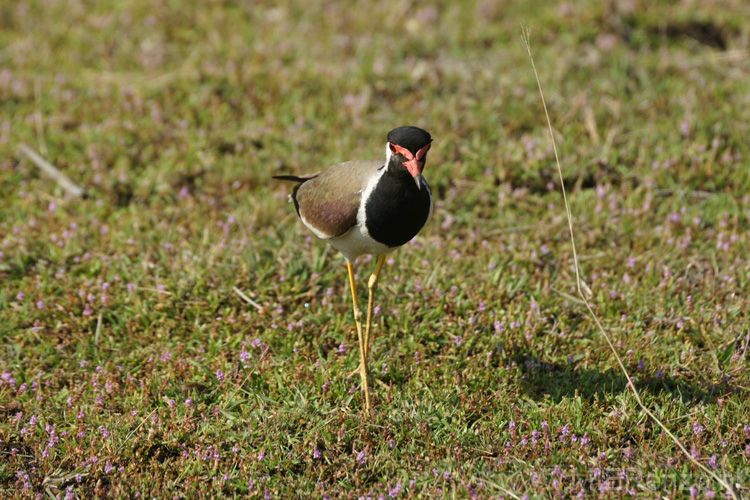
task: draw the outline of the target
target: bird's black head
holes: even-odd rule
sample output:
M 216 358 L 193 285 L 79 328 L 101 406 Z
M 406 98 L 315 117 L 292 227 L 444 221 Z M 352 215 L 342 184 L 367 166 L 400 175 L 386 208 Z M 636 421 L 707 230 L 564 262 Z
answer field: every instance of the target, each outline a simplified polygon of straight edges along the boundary
M 388 134 L 387 138 L 388 142 L 405 148 L 415 154 L 421 149 L 432 142 L 432 138 L 428 132 L 420 128 L 412 126 L 404 126 L 392 130 Z
M 420 128 L 412 126 L 405 126 L 394 129 L 390 131 L 387 137 L 388 143 L 388 168 L 396 167 L 402 164 L 414 178 L 418 187 L 421 187 L 420 180 L 427 153 L 431 145 L 432 139 L 429 133 Z

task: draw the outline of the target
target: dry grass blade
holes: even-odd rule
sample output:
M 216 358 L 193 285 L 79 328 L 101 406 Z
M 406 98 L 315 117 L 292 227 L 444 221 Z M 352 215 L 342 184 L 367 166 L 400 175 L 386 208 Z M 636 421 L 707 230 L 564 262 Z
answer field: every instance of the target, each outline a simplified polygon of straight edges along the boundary
M 25 144 L 19 146 L 21 152 L 47 175 L 50 177 L 67 192 L 76 197 L 86 197 L 85 190 L 76 185 L 73 181 L 50 163 L 38 154 L 32 148 Z
M 581 299 L 584 303 L 590 315 L 616 358 L 622 372 L 627 380 L 627 384 L 641 409 L 666 433 L 690 461 L 724 487 L 734 500 L 740 500 L 740 496 L 732 485 L 695 459 L 679 439 L 646 407 L 633 383 L 632 379 L 621 358 L 617 352 L 610 338 L 593 309 L 585 293 L 580 276 L 574 233 L 573 221 L 565 187 L 561 166 L 552 127 L 541 84 L 531 51 L 530 44 L 530 27 L 522 27 L 522 36 L 523 44 L 528 54 L 537 83 L 547 123 L 561 185 L 562 193 L 567 216 L 575 270 L 577 291 Z
M 237 287 L 233 287 L 233 291 L 240 296 L 243 300 L 257 309 L 258 311 L 263 312 L 263 307 L 259 304 L 250 298 L 239 289 Z

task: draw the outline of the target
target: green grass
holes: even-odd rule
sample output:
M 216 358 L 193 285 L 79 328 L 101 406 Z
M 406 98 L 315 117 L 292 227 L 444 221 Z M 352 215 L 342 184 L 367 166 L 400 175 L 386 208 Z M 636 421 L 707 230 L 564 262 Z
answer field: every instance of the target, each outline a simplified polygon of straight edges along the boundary
M 552 116 L 574 220 L 581 266 L 598 314 L 633 376 L 646 404 L 707 466 L 747 491 L 750 480 L 750 336 L 750 146 L 750 69 L 746 3 L 736 0 L 690 5 L 684 2 L 574 2 L 352 3 L 340 2 L 203 2 L 132 2 L 9 2 L 0 10 L 0 222 L 0 497 L 159 498 L 261 497 L 284 498 L 458 498 L 657 497 L 723 497 L 724 491 L 688 460 L 635 403 L 614 357 L 575 294 L 575 272 L 559 182 L 534 77 L 520 38 L 520 24 L 532 26 L 532 47 Z M 312 172 L 341 160 L 382 156 L 386 132 L 406 123 L 423 126 L 436 138 L 425 172 L 436 199 L 434 218 L 414 241 L 396 252 L 384 268 L 371 365 L 378 380 L 372 414 L 362 414 L 358 377 L 345 377 L 359 361 L 342 257 L 306 233 L 287 200 L 290 185 L 269 179 L 273 174 Z M 88 199 L 72 199 L 17 151 L 26 142 L 91 194 Z M 362 295 L 373 262 L 366 258 L 357 266 Z M 264 307 L 259 312 L 233 291 L 234 286 Z

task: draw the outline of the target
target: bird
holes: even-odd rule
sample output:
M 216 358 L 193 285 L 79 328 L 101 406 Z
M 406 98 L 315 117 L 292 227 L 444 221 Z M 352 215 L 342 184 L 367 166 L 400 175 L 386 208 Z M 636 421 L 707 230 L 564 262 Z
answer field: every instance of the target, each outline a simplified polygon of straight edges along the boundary
M 433 200 L 430 188 L 422 174 L 433 139 L 427 131 L 415 126 L 401 126 L 387 133 L 386 159 L 346 161 L 332 166 L 325 170 L 306 175 L 274 175 L 274 179 L 297 182 L 290 196 L 301 221 L 313 234 L 340 252 L 345 257 L 352 298 L 352 307 L 358 336 L 360 360 L 359 369 L 364 397 L 364 410 L 370 411 L 371 401 L 368 377 L 368 360 L 372 343 L 371 328 L 374 304 L 374 294 L 386 255 L 413 239 L 430 219 L 433 212 Z M 353 265 L 357 258 L 367 254 L 377 256 L 375 267 L 368 281 L 368 299 L 366 325 L 364 329 L 361 322 L 363 314 L 359 306 Z

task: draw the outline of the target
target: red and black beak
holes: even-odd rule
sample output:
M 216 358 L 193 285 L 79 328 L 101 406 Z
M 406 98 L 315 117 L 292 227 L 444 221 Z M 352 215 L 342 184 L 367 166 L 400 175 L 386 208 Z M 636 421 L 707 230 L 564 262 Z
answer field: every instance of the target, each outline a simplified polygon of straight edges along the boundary
M 408 149 L 393 143 L 389 143 L 389 147 L 392 153 L 401 155 L 408 160 L 402 163 L 413 177 L 417 185 L 418 189 L 421 189 L 421 183 L 422 173 L 424 166 L 424 157 L 432 145 L 428 144 L 417 151 L 416 155 L 414 154 Z

